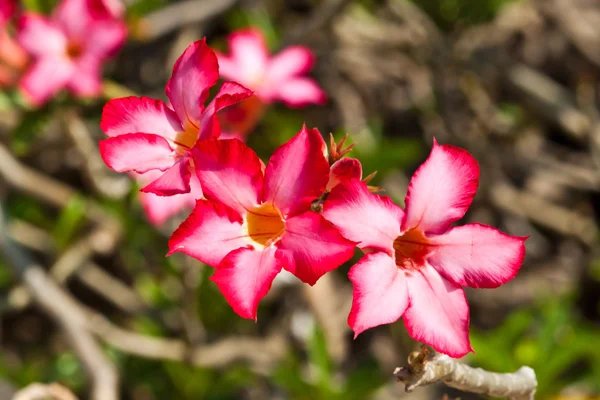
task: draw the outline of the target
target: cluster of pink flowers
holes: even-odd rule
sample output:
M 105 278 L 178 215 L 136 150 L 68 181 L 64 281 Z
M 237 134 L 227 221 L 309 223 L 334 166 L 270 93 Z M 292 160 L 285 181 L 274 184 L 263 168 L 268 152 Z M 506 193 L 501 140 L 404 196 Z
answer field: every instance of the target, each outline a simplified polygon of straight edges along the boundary
M 62 0 L 50 16 L 46 16 L 31 12 L 24 12 L 16 17 L 16 39 L 11 36 L 6 26 L 8 21 L 17 12 L 14 0 L 0 0 L 0 86 L 9 86 L 16 84 L 28 103 L 33 106 L 39 106 L 45 103 L 60 91 L 66 89 L 77 97 L 90 97 L 99 95 L 101 91 L 101 65 L 122 47 L 126 38 L 126 27 L 123 20 L 124 9 L 119 0 Z
M 302 127 L 298 134 L 274 152 L 266 166 L 248 145 L 235 138 L 221 139 L 221 110 L 257 96 L 264 102 L 281 100 L 291 105 L 322 102 L 325 97 L 314 81 L 302 76 L 313 64 L 313 56 L 303 47 L 292 47 L 269 59 L 261 36 L 255 31 L 243 31 L 230 37 L 231 56 L 219 56 L 202 40 L 191 45 L 176 62 L 165 92 L 171 104 L 147 98 L 130 97 L 111 101 L 105 106 L 100 126 L 109 137 L 100 143 L 101 154 L 107 165 L 115 171 L 133 173 L 146 184 L 141 190 L 161 206 L 171 210 L 193 203 L 193 211 L 169 239 L 170 253 L 182 252 L 215 268 L 212 278 L 237 315 L 256 320 L 259 302 L 267 294 L 275 277 L 284 269 L 311 286 L 321 277 L 351 259 L 357 246 L 365 254 L 349 271 L 355 295 L 348 321 L 356 335 L 372 327 L 393 322 L 402 317 L 411 336 L 450 356 L 459 357 L 471 351 L 468 332 L 469 311 L 463 287 L 494 288 L 514 278 L 523 262 L 526 238 L 510 236 L 483 224 L 452 225 L 464 216 L 475 195 L 479 178 L 479 164 L 466 150 L 434 142 L 430 156 L 412 176 L 403 210 L 388 197 L 375 194 L 362 178 L 361 162 L 345 156 L 349 149 L 333 143 L 329 150 L 319 131 Z M 220 74 L 243 83 L 225 82 L 208 106 L 209 89 L 216 84 Z M 153 218 L 162 218 L 156 210 Z

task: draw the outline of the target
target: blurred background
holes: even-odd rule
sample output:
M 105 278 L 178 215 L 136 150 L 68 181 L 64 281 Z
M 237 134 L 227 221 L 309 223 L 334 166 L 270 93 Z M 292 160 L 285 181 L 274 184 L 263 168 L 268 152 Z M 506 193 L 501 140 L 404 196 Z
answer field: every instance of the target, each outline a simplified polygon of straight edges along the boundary
M 3 232 L 15 243 L 0 250 L 0 399 L 9 399 L 15 391 L 34 382 L 58 382 L 84 400 L 97 379 L 120 380 L 120 398 L 129 400 L 182 399 L 431 399 L 443 397 L 477 398 L 436 384 L 406 395 L 391 373 L 416 348 L 401 322 L 367 331 L 354 340 L 346 321 L 351 302 L 351 286 L 346 276 L 350 262 L 311 288 L 291 278 L 278 279 L 259 309 L 258 323 L 237 317 L 209 279 L 212 269 L 180 254 L 166 258 L 168 237 L 186 213 L 157 228 L 148 222 L 138 199 L 136 182 L 111 172 L 100 159 L 96 143 L 105 136 L 99 127 L 102 106 L 108 99 L 133 93 L 161 99 L 174 62 L 188 44 L 205 36 L 212 47 L 226 52 L 228 33 L 250 25 L 262 29 L 273 52 L 293 44 L 307 45 L 318 57 L 312 74 L 330 97 L 325 105 L 292 110 L 278 103 L 269 107 L 247 141 L 265 161 L 273 149 L 297 133 L 303 122 L 339 139 L 346 131 L 358 147 L 350 154 L 361 159 L 365 175 L 379 171 L 373 182 L 402 205 L 410 176 L 430 151 L 433 139 L 467 148 L 483 167 L 480 188 L 466 220 L 494 225 L 512 235 L 529 235 L 525 264 L 516 279 L 495 290 L 466 290 L 471 308 L 471 340 L 475 352 L 462 361 L 494 371 L 511 372 L 526 364 L 537 371 L 539 399 L 579 399 L 600 397 L 600 254 L 597 243 L 600 220 L 600 120 L 598 112 L 600 63 L 600 0 L 185 0 L 127 0 L 128 41 L 117 57 L 105 66 L 102 98 L 80 101 L 62 93 L 40 109 L 27 108 L 14 90 L 0 91 L 0 198 Z M 22 0 L 22 8 L 48 13 L 56 3 L 52 0 Z M 23 287 L 22 271 L 8 263 L 8 256 L 39 272 Z

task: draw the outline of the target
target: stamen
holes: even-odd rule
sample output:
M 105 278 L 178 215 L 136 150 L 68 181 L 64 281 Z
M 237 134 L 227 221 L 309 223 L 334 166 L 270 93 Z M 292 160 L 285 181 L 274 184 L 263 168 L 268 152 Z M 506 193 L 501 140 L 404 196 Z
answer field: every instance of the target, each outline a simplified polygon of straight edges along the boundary
M 430 249 L 429 241 L 420 230 L 413 228 L 395 239 L 393 246 L 395 253 L 395 258 L 396 264 L 399 268 L 407 270 L 417 270 L 425 264 L 425 259 Z
M 285 225 L 280 213 L 272 204 L 264 204 L 249 211 L 246 217 L 247 230 L 250 237 L 253 241 L 263 246 L 267 246 L 280 238 L 283 233 Z

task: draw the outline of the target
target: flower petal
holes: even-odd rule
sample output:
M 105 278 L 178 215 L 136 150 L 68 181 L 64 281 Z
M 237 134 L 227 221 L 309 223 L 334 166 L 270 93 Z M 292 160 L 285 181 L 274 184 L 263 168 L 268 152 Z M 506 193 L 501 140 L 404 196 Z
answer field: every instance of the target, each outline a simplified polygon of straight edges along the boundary
M 248 98 L 254 93 L 236 82 L 224 82 L 219 91 L 215 97 L 208 106 L 202 116 L 202 120 L 200 124 L 200 131 L 199 140 L 203 140 L 220 136 L 220 127 L 216 113 L 226 107 L 230 106 Z
M 64 34 L 53 22 L 49 21 L 46 17 L 32 13 L 26 13 L 18 20 L 18 39 L 20 44 L 31 54 L 35 56 L 53 55 L 58 57 L 64 54 L 67 44 L 67 39 Z
M 317 104 L 321 105 L 326 103 L 327 99 L 327 95 L 312 78 L 294 78 L 280 84 L 275 88 L 271 88 L 267 91 L 259 91 L 259 95 L 265 96 L 269 98 L 273 98 L 281 100 L 289 107 L 302 107 L 311 104 Z
M 231 139 L 223 140 L 211 139 L 198 142 L 192 152 L 196 172 L 206 197 L 223 203 L 232 208 L 242 215 L 249 209 L 260 203 L 260 197 L 263 186 L 263 177 L 260 160 L 254 151 L 237 139 Z
M 95 96 L 101 93 L 101 73 L 100 69 L 101 67 L 96 59 L 92 57 L 87 56 L 80 59 L 75 66 L 75 71 L 67 86 L 70 91 L 76 95 L 82 97 Z
M 517 237 L 508 235 L 492 227 L 480 224 L 468 224 L 463 226 L 453 227 L 447 232 L 439 236 L 429 237 L 430 243 L 435 246 L 435 250 L 428 259 L 429 263 L 444 277 L 458 285 L 479 288 L 494 288 L 512 279 L 517 273 L 522 265 L 525 254 L 524 242 L 527 237 Z
M 304 125 L 300 132 L 288 142 L 276 149 L 270 159 L 265 172 L 265 186 L 264 197 L 266 202 L 271 202 L 277 207 L 284 217 L 293 216 L 307 211 L 313 201 L 321 196 L 329 179 L 329 165 L 323 153 L 325 143 L 317 129 L 307 129 Z
M 178 132 L 182 131 L 183 129 L 176 114 L 161 101 L 145 97 L 132 97 L 127 97 L 109 100 L 104 107 L 100 124 L 101 129 L 109 136 L 115 136 L 132 133 L 153 133 L 170 140 L 174 141 Z
M 289 219 L 285 223 L 285 231 L 278 244 L 279 248 L 287 253 L 289 261 L 285 267 L 290 272 L 304 282 L 313 286 L 321 276 L 339 266 L 350 259 L 354 253 L 355 243 L 343 238 L 337 230 L 319 214 L 309 211 Z
M 193 209 L 197 200 L 203 197 L 200 185 L 194 173 L 190 178 L 190 192 L 171 196 L 159 196 L 152 193 L 147 193 L 139 192 L 139 198 L 140 202 L 149 221 L 155 226 L 161 226 L 170 218 L 179 214 Z M 146 179 L 146 175 L 152 175 L 156 179 L 162 172 L 154 169 L 154 171 L 149 171 L 144 174 L 137 175 L 137 179 L 143 182 L 148 182 L 154 179 Z
M 292 77 L 304 74 L 310 71 L 315 62 L 315 57 L 312 51 L 308 48 L 304 46 L 290 46 L 281 51 L 270 60 L 267 70 L 267 78 L 271 84 L 278 84 L 283 82 Z
M 334 163 L 331 167 L 330 178 L 326 188 L 326 190 L 331 191 L 333 187 L 344 181 L 347 181 L 351 179 L 355 179 L 360 180 L 362 177 L 362 166 L 359 160 L 354 158 L 342 158 Z
M 84 41 L 83 45 L 86 55 L 90 55 L 100 60 L 114 55 L 123 45 L 127 36 L 127 28 L 122 21 L 113 19 L 103 19 L 93 22 L 88 28 L 87 33 L 84 37 Z
M 420 342 L 426 343 L 439 352 L 458 358 L 465 355 L 472 350 L 469 339 L 469 309 L 464 292 L 461 288 L 443 278 L 435 269 L 428 265 L 425 265 L 417 271 L 409 273 L 408 281 L 409 306 L 404 315 L 404 323 L 411 337 Z
M 223 204 L 208 200 L 202 199 L 197 201 L 193 211 L 190 215 L 175 231 L 169 240 L 169 255 L 179 251 L 214 267 L 219 266 L 225 256 L 232 251 L 249 245 L 249 240 L 243 226 L 243 219 L 238 213 Z
M 400 234 L 400 226 L 404 213 L 402 209 L 393 203 L 389 197 L 372 194 L 364 183 L 356 179 L 352 179 L 341 183 L 332 189 L 323 205 L 323 216 L 330 222 L 339 229 L 340 233 L 348 239 L 358 243 L 358 248 L 380 250 L 392 254 L 394 241 Z
M 269 54 L 263 33 L 259 30 L 255 28 L 243 30 L 235 32 L 228 37 L 231 60 L 234 62 L 238 69 L 236 75 L 228 76 L 228 69 L 222 70 L 222 76 L 226 78 L 239 82 L 252 89 L 261 81 L 265 74 L 268 63 Z
M 348 319 L 348 323 L 355 333 L 355 337 L 366 330 L 380 325 L 392 323 L 399 319 L 404 313 L 408 305 L 407 279 L 395 264 L 393 259 L 387 254 L 382 252 L 376 252 L 365 256 L 351 268 L 348 275 L 353 284 L 353 303 Z
M 142 188 L 141 191 L 147 193 L 152 193 L 159 196 L 170 196 L 188 193 L 190 192 L 190 182 L 191 172 L 188 160 L 184 159 L 181 159 L 168 169 L 155 180 Z
M 261 250 L 256 250 L 249 248 L 241 248 L 233 251 L 224 258 L 214 275 L 210 279 L 215 282 L 235 312 L 242 317 L 256 320 L 258 305 L 260 301 L 268 292 L 275 277 L 281 270 L 281 264 L 278 260 L 277 250 L 273 245 Z
M 433 148 L 429 157 L 417 170 L 411 179 L 405 201 L 406 207 L 406 216 L 401 229 L 405 231 L 418 226 L 423 232 L 437 234 L 442 233 L 448 228 L 450 224 L 463 217 L 470 205 L 478 187 L 479 173 L 479 167 L 477 162 L 467 151 L 451 145 L 439 145 L 434 141 Z
M 209 89 L 217 82 L 219 76 L 217 59 L 215 53 L 207 46 L 205 38 L 191 44 L 178 59 L 174 66 L 172 75 L 166 86 L 166 93 L 174 109 L 183 125 L 190 124 L 198 129 L 205 103 L 209 93 Z
M 175 161 L 173 152 L 167 141 L 162 137 L 154 134 L 138 133 L 132 133 L 109 138 L 100 141 L 99 145 L 101 155 L 106 164 L 112 169 L 118 172 L 131 171 L 142 173 L 153 169 L 166 170 L 173 166 Z
M 31 66 L 21 79 L 19 86 L 24 95 L 30 103 L 37 106 L 44 103 L 66 86 L 67 82 L 73 77 L 74 67 L 69 60 L 65 58 L 45 56 L 41 58 Z

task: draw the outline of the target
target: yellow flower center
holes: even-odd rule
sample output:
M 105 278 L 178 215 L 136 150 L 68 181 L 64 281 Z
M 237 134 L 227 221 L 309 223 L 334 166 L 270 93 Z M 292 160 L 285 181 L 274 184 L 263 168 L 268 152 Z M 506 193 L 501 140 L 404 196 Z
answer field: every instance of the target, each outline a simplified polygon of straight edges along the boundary
M 395 239 L 393 246 L 395 253 L 395 261 L 397 266 L 402 269 L 409 270 L 416 270 L 425 264 L 425 259 L 429 251 L 429 241 L 420 230 L 414 228 L 409 230 Z
M 250 238 L 255 242 L 263 246 L 267 246 L 279 238 L 280 238 L 284 230 L 284 222 L 282 217 L 278 210 L 271 204 L 263 204 L 248 211 L 246 218 L 247 230 Z
M 198 127 L 188 121 L 184 125 L 184 131 L 178 132 L 174 141 L 177 146 L 175 151 L 180 156 L 186 153 L 190 149 L 194 146 L 198 138 L 199 132 Z

